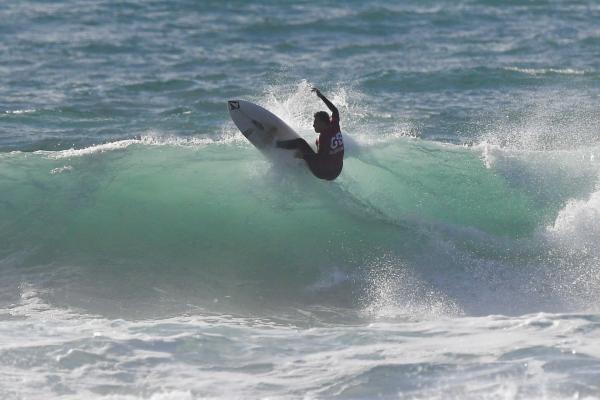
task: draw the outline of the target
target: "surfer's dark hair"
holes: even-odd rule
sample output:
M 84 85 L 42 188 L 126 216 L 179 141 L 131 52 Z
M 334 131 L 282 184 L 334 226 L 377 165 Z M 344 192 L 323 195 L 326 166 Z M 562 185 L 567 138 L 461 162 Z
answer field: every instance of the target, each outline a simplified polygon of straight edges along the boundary
M 330 122 L 330 118 L 328 113 L 325 111 L 319 111 L 314 114 L 314 118 L 317 119 L 318 119 L 324 122 Z

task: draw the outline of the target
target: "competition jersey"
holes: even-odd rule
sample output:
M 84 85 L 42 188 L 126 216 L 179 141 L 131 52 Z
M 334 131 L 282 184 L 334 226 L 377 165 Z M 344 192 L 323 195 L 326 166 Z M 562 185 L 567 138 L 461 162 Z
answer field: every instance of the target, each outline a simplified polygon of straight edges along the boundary
M 333 169 L 339 168 L 343 165 L 344 149 L 343 140 L 339 123 L 339 118 L 332 117 L 328 128 L 321 133 L 316 143 L 318 148 L 318 154 L 320 161 Z

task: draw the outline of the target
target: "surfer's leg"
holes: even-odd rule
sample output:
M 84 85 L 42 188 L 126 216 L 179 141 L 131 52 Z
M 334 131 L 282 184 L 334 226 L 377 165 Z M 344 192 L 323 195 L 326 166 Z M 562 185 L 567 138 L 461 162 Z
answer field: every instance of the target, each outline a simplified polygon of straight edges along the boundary
M 342 166 L 338 169 L 332 169 L 329 166 L 325 165 L 318 155 L 308 156 L 304 158 L 310 170 L 314 176 L 320 179 L 331 181 L 335 180 L 341 172 Z
M 324 168 L 322 163 L 318 155 L 303 138 L 284 141 L 279 141 L 276 143 L 277 147 L 287 149 L 298 149 L 302 156 L 302 157 L 306 162 L 309 169 L 316 178 L 327 180 L 332 180 L 336 178 L 339 173 L 333 174 Z
M 309 169 L 315 177 L 320 178 L 318 179 L 332 180 L 327 172 L 323 168 L 322 163 L 317 154 L 313 156 L 307 156 L 303 158 L 307 163 Z
M 302 139 L 294 139 L 292 140 L 281 140 L 276 142 L 276 147 L 284 149 L 293 149 L 297 148 L 297 142 Z
M 302 138 L 298 138 L 298 139 L 279 141 L 276 142 L 276 146 L 279 148 L 288 149 L 297 149 L 301 152 L 304 157 L 311 155 L 317 155 L 314 151 L 306 141 Z

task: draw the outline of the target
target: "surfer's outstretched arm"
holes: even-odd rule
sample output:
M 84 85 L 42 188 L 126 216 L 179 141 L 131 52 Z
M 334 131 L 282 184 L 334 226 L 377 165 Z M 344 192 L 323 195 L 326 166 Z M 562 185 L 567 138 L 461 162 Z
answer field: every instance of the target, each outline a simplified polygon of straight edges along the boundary
M 331 101 L 330 101 L 321 93 L 319 89 L 313 87 L 312 91 L 316 93 L 316 94 L 326 105 L 332 113 L 332 117 L 338 120 L 339 120 L 339 114 L 338 110 Z

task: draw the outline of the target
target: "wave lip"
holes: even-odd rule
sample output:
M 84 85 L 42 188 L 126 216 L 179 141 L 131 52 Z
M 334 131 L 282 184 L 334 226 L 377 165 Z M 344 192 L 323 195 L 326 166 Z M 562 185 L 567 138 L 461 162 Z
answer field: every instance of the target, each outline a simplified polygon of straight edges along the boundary
M 39 150 L 35 151 L 34 154 L 44 155 L 52 159 L 56 159 L 78 157 L 110 151 L 124 149 L 133 144 L 141 143 L 141 140 L 137 139 L 128 139 L 91 146 L 80 149 L 71 148 L 71 149 L 55 151 Z
M 235 134 L 233 135 L 224 135 L 215 138 L 207 137 L 184 137 L 174 136 L 144 135 L 131 139 L 119 140 L 111 142 L 93 145 L 79 149 L 73 148 L 62 150 L 53 151 L 45 150 L 37 150 L 32 153 L 42 155 L 50 159 L 58 159 L 87 156 L 94 154 L 122 150 L 134 145 L 163 146 L 173 146 L 188 147 L 203 146 L 213 144 L 220 144 L 245 142 L 240 135 Z M 12 153 L 19 153 L 17 151 Z

